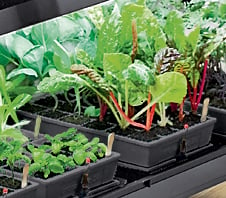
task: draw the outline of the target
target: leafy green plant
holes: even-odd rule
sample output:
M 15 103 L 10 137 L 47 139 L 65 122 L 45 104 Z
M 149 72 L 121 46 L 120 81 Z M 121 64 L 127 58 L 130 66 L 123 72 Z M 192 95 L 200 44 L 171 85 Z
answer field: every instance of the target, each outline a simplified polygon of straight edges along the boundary
M 56 174 L 61 174 L 65 172 L 65 169 L 75 168 L 75 164 L 72 157 L 68 157 L 62 154 L 60 154 L 56 157 L 49 153 L 46 153 L 45 149 L 41 148 L 36 148 L 32 145 L 28 145 L 28 149 L 31 151 L 32 155 L 33 162 L 31 164 L 29 170 L 29 175 L 33 175 L 37 172 L 41 172 L 44 174 L 44 178 L 48 178 L 49 174 L 52 172 Z
M 49 141 L 50 145 L 42 145 L 36 149 L 33 145 L 28 145 L 28 149 L 31 151 L 33 160 L 34 161 L 31 165 L 29 171 L 29 175 L 33 175 L 37 172 L 44 172 L 44 178 L 48 178 L 50 173 L 52 172 L 56 174 L 61 174 L 65 172 L 65 170 L 75 168 L 76 165 L 83 165 L 88 157 L 92 162 L 96 162 L 98 158 L 102 158 L 105 156 L 106 148 L 105 144 L 99 142 L 99 138 L 94 138 L 89 142 L 85 135 L 78 133 L 76 129 L 71 128 L 66 131 L 62 133 L 56 135 L 52 137 L 47 134 L 46 133 L 45 138 Z M 62 153 L 62 150 L 67 147 L 71 155 L 68 157 Z M 53 153 L 54 155 L 50 154 Z
M 200 103 L 205 81 L 206 72 L 208 63 L 208 57 L 220 44 L 225 38 L 221 31 L 226 27 L 219 28 L 216 33 L 213 37 L 203 41 L 203 36 L 201 33 L 201 29 L 200 24 L 190 30 L 185 28 L 182 16 L 177 11 L 173 11 L 168 14 L 164 28 L 164 32 L 166 33 L 168 46 L 178 49 L 181 55 L 179 60 L 175 64 L 174 70 L 182 73 L 186 76 L 188 83 L 187 82 L 188 92 L 189 98 L 191 102 L 192 111 L 195 113 L 197 112 L 198 104 Z
M 15 163 L 18 162 L 20 163 L 23 162 L 30 164 L 31 161 L 29 157 L 24 154 L 23 155 L 23 150 L 24 150 L 22 142 L 20 141 L 15 140 L 9 141 L 2 139 L 1 138 L 0 147 L 0 161 L 2 161 L 6 160 L 6 163 L 9 167 L 12 173 L 12 178 L 14 178 L 14 171 Z
M 10 138 L 24 142 L 28 140 L 21 132 L 18 128 L 20 126 L 29 123 L 26 121 L 21 121 L 20 123 L 18 117 L 17 119 L 16 110 L 18 109 L 26 103 L 31 99 L 31 96 L 27 94 L 22 94 L 18 96 L 13 100 L 11 102 L 11 99 L 8 94 L 8 91 L 6 86 L 5 73 L 3 66 L 0 66 L 0 115 L 1 113 L 0 120 L 0 137 L 5 139 Z M 9 125 L 8 123 L 9 117 L 11 117 L 15 123 L 14 125 Z

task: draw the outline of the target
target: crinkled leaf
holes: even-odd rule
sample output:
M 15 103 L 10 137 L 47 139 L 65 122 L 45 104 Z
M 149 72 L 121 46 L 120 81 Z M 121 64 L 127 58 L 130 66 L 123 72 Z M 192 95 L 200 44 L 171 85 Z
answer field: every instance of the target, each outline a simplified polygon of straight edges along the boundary
M 104 23 L 101 28 L 99 32 L 99 34 L 97 46 L 97 55 L 95 60 L 101 67 L 103 61 L 104 53 L 113 53 L 117 52 L 119 47 L 118 38 L 121 28 L 120 11 L 117 5 L 116 3 L 115 6 L 111 16 L 106 18 Z
M 51 160 L 48 165 L 48 169 L 49 168 L 51 172 L 56 173 L 63 173 L 64 171 L 64 169 L 60 162 L 56 159 L 58 158 L 55 158 L 51 159 Z
M 110 81 L 112 80 L 112 76 L 118 80 L 119 81 L 124 81 L 124 80 L 123 73 L 122 75 L 123 70 L 127 69 L 128 67 L 132 62 L 131 63 L 131 58 L 129 55 L 118 53 L 105 53 L 104 56 L 103 63 L 105 78 Z
M 80 86 L 83 85 L 83 81 L 78 75 L 74 74 L 65 74 L 57 71 L 49 77 L 45 77 L 39 84 L 37 87 L 39 91 L 43 92 L 48 93 L 54 94 L 61 91 L 67 91 L 71 88 L 76 86 Z
M 154 40 L 153 51 L 157 51 L 166 46 L 165 41 L 166 40 L 162 30 L 157 20 L 150 10 L 145 6 L 141 4 L 137 4 L 131 3 L 122 7 L 121 13 L 122 27 L 120 37 L 120 45 L 123 45 L 124 43 L 131 42 L 132 44 L 132 21 L 135 20 L 136 22 L 138 36 L 141 32 L 144 32 L 148 36 L 146 37 Z M 138 38 L 138 46 L 139 44 L 139 36 Z
M 138 63 L 134 63 L 134 64 L 129 65 L 127 69 L 123 73 L 124 78 L 128 80 L 129 80 L 134 83 L 134 85 L 138 87 L 143 86 L 147 86 L 154 85 L 155 83 L 155 70 L 152 70 L 148 67 L 143 64 Z
M 157 76 L 155 85 L 150 87 L 150 92 L 152 95 L 152 100 L 156 101 L 157 102 L 163 102 L 168 103 L 172 102 L 177 103 L 181 103 L 183 99 L 187 92 L 187 82 L 185 77 L 183 74 L 176 72 L 167 72 L 158 76 Z

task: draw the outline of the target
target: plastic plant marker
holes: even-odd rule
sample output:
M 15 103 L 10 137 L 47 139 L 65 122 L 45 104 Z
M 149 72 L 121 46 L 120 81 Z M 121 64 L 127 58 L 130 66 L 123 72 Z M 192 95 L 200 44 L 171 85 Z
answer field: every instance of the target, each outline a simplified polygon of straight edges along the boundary
M 25 188 L 27 185 L 27 181 L 29 170 L 29 164 L 25 164 L 24 168 L 23 169 L 23 176 L 21 184 L 21 188 Z
M 34 133 L 34 138 L 37 139 L 40 131 L 41 121 L 41 116 L 38 115 L 36 119 Z
M 114 142 L 115 133 L 112 133 L 108 135 L 108 142 L 106 152 L 106 154 L 104 155 L 109 156 L 110 156 L 112 151 L 113 142 Z
M 205 98 L 204 102 L 203 103 L 202 113 L 200 121 L 203 122 L 205 122 L 207 117 L 208 112 L 209 98 Z

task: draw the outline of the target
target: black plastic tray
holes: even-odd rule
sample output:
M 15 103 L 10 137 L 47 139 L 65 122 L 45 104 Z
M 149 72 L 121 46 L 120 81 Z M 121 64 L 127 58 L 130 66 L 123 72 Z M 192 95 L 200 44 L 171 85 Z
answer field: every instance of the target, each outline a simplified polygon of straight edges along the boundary
M 211 186 L 224 181 L 226 178 L 225 166 L 226 160 L 226 146 L 212 145 L 205 149 L 187 156 L 183 159 L 181 159 L 166 165 L 156 170 L 149 171 L 149 173 L 125 167 L 119 165 L 117 169 L 116 180 L 120 183 L 110 183 L 95 189 L 90 189 L 86 195 L 78 195 L 69 197 L 67 198 L 90 197 L 116 198 L 119 197 L 129 197 L 134 198 L 138 197 L 157 198 L 161 197 L 168 198 L 186 198 L 191 195 Z M 169 188 L 174 188 L 173 191 Z

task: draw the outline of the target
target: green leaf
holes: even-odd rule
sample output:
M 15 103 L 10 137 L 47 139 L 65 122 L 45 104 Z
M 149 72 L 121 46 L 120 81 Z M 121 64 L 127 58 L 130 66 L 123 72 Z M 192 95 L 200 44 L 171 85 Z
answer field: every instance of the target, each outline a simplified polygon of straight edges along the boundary
M 166 46 L 165 39 L 166 41 L 166 39 L 162 30 L 156 18 L 149 9 L 145 6 L 141 4 L 135 4 L 131 3 L 124 6 L 123 5 L 121 12 L 122 28 L 120 34 L 120 45 L 123 47 L 124 44 L 129 42 L 132 43 L 132 21 L 135 20 L 136 22 L 137 31 L 138 35 L 138 46 L 139 44 L 139 37 L 140 33 L 143 33 L 147 35 L 147 38 L 155 40 L 154 41 L 154 46 L 153 51 L 158 51 L 162 48 Z
M 98 117 L 100 114 L 100 108 L 96 108 L 95 106 L 90 106 L 86 108 L 84 114 L 85 116 L 92 117 Z
M 20 130 L 14 128 L 10 128 L 8 129 L 7 129 L 0 133 L 0 138 L 7 139 L 7 138 L 11 138 L 15 140 L 17 140 L 24 143 L 28 141 L 28 138 L 23 135 Z
M 42 76 L 42 70 L 44 54 L 44 48 L 41 46 L 35 46 L 25 53 L 21 60 L 23 65 L 28 68 L 32 68 L 34 70 L 41 76 Z
M 101 66 L 103 61 L 104 53 L 114 53 L 118 51 L 119 46 L 118 37 L 121 30 L 121 26 L 120 11 L 116 3 L 115 6 L 111 16 L 106 18 L 104 23 L 101 28 L 99 32 L 99 36 L 97 46 L 97 55 L 95 61 L 99 65 Z
M 74 74 L 65 74 L 56 71 L 56 72 L 49 77 L 45 77 L 39 84 L 37 87 L 38 90 L 42 92 L 54 94 L 61 91 L 67 91 L 73 87 L 83 85 L 84 82 L 78 75 Z
M 158 76 L 157 76 L 155 85 L 150 87 L 150 92 L 152 95 L 152 100 L 156 101 L 157 102 L 163 102 L 168 103 L 172 102 L 177 103 L 181 103 L 183 99 L 187 92 L 187 82 L 185 77 L 183 74 L 176 72 L 167 72 Z
M 58 30 L 58 23 L 54 20 L 52 20 L 50 21 L 38 24 L 33 26 L 31 32 L 31 37 L 34 43 L 40 45 L 42 45 L 44 48 L 46 52 L 51 46 L 53 41 L 58 38 L 59 33 Z
M 34 46 L 30 41 L 23 37 L 19 35 L 15 34 L 13 34 L 12 37 L 13 37 L 13 41 L 11 46 L 8 47 L 10 47 L 9 49 L 12 54 L 16 57 L 20 59 L 22 59 L 25 54 L 30 50 L 33 48 L 34 48 Z
M 66 50 L 59 42 L 55 40 L 53 43 L 53 48 L 56 55 L 54 55 L 53 59 L 56 66 L 58 70 L 65 73 L 69 73 L 70 67 L 72 65 L 69 54 Z M 61 63 L 64 66 L 60 66 Z
M 11 63 L 12 58 L 11 54 L 9 52 L 5 46 L 4 46 L 2 42 L 4 42 L 4 37 L 2 38 L 0 38 L 0 64 L 4 66 L 6 66 L 10 61 Z
M 64 172 L 64 169 L 60 162 L 55 158 L 52 158 L 48 165 L 48 167 L 50 170 L 52 172 L 58 174 L 56 173 L 60 173 L 60 174 Z
M 167 16 L 166 23 L 164 29 L 165 32 L 168 38 L 169 42 L 173 42 L 174 43 L 169 46 L 170 47 L 176 48 L 175 47 L 180 51 L 178 52 L 183 52 L 186 46 L 186 40 L 184 32 L 184 25 L 183 20 L 179 13 L 176 11 L 171 11 Z M 173 45 L 175 44 L 176 46 Z
M 152 70 L 148 67 L 143 64 L 138 63 L 134 63 L 134 64 L 129 65 L 127 70 L 123 72 L 123 75 L 125 79 L 129 80 L 134 83 L 134 85 L 138 87 L 143 86 L 147 86 L 154 85 L 155 83 L 155 70 Z
M 13 70 L 7 75 L 7 80 L 8 80 L 16 76 L 23 74 L 25 74 L 29 76 L 33 76 L 37 78 L 38 76 L 36 71 L 30 68 L 23 68 L 21 69 L 17 68 Z
M 200 33 L 200 26 L 198 26 L 192 30 L 187 37 L 187 41 L 188 43 L 192 48 L 192 54 L 194 57 L 194 53 L 195 54 L 198 42 Z
M 123 73 L 122 75 L 123 70 L 127 69 L 130 64 L 132 63 L 131 61 L 131 57 L 128 55 L 120 53 L 105 53 L 104 56 L 103 62 L 105 78 L 111 82 L 113 77 L 120 81 L 124 81 L 124 80 Z
M 96 162 L 97 160 L 97 159 L 96 155 L 92 152 L 88 152 L 87 154 L 86 152 L 86 157 L 90 158 L 92 162 Z
M 86 156 L 86 152 L 82 150 L 76 150 L 75 152 L 74 150 L 73 157 L 73 158 L 76 163 L 76 164 L 81 165 L 85 162 Z

